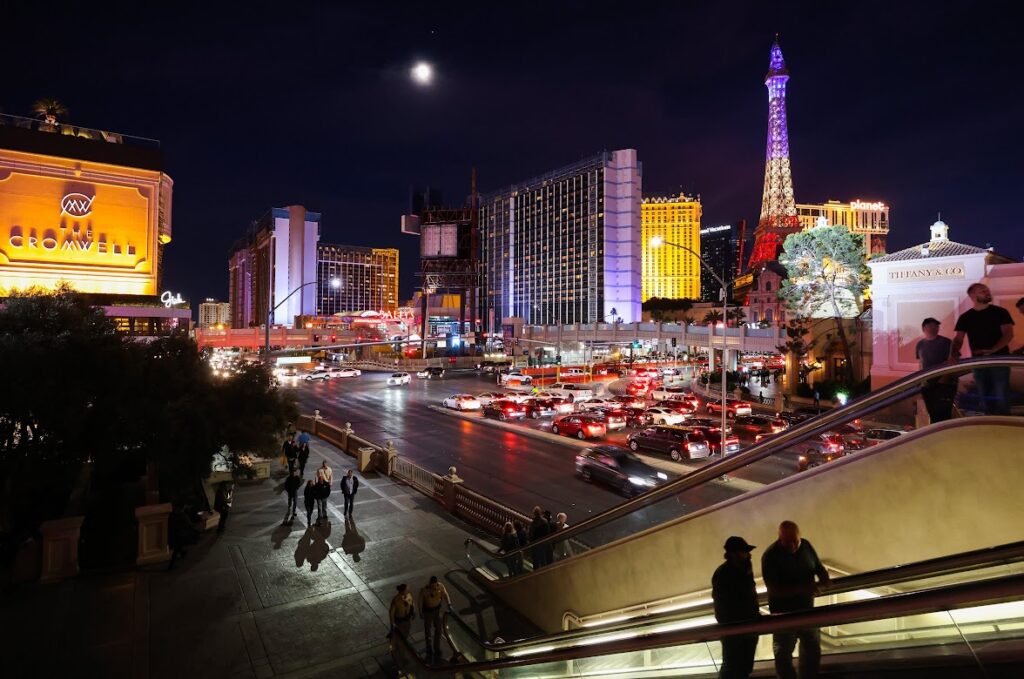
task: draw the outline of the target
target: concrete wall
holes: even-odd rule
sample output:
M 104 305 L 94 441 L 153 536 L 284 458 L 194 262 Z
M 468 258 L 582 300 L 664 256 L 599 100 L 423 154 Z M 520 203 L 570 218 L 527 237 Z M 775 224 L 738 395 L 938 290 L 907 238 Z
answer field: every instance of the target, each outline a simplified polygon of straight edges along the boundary
M 588 615 L 708 588 L 712 573 L 721 561 L 723 541 L 730 535 L 740 535 L 759 547 L 754 553 L 755 575 L 760 573 L 760 554 L 774 541 L 780 520 L 795 520 L 824 561 L 854 573 L 1024 539 L 1020 494 L 1024 484 L 1024 419 L 976 418 L 956 420 L 919 430 L 894 441 L 744 495 L 711 510 L 697 513 L 520 578 L 488 585 L 501 599 L 550 633 L 560 629 L 565 611 Z

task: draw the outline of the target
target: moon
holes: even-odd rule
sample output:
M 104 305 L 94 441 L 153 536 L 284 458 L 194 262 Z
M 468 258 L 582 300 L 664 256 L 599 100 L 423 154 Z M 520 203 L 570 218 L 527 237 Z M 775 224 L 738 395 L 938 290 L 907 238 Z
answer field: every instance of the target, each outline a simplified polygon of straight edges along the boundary
M 432 66 L 426 62 L 417 62 L 412 68 L 410 72 L 412 78 L 415 83 L 422 86 L 429 85 L 432 81 L 434 74 Z

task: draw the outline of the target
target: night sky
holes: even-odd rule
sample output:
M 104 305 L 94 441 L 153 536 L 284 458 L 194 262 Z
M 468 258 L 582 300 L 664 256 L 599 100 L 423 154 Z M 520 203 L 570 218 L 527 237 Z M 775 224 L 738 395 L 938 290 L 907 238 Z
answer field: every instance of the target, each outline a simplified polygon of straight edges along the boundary
M 1020 83 L 1024 62 L 1012 3 L 744 3 L 376 2 L 345 9 L 341 3 L 135 3 L 119 5 L 4 2 L 0 104 L 6 113 L 28 115 L 32 101 L 45 96 L 61 99 L 71 110 L 68 122 L 160 139 L 174 187 L 173 236 L 165 258 L 164 287 L 182 292 L 196 304 L 206 295 L 227 299 L 227 251 L 249 223 L 272 207 L 299 203 L 323 214 L 322 242 L 401 248 L 401 298 L 410 296 L 418 263 L 416 238 L 399 234 L 399 215 L 407 209 L 410 184 L 439 187 L 449 203 L 461 204 L 469 192 L 470 167 L 476 166 L 483 192 L 544 172 L 604 149 L 636 148 L 643 163 L 644 192 L 684 190 L 702 195 L 705 225 L 758 219 L 767 119 L 766 73 L 772 36 L 778 31 L 791 76 L 788 99 L 794 186 L 798 202 L 881 200 L 891 205 L 890 251 L 923 241 L 939 210 L 954 240 L 993 246 L 1015 258 L 1024 255 L 1019 217 L 1024 171 L 1024 97 Z M 412 84 L 408 70 L 418 58 L 434 63 L 437 78 L 429 89 Z

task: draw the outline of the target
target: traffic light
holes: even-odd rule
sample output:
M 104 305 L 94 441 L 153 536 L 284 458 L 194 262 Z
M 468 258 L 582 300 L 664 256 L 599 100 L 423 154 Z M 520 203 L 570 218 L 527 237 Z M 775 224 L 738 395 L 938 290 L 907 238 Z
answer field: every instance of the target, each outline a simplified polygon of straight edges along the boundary
M 673 337 L 671 339 L 671 347 L 675 348 L 676 346 L 677 348 L 677 338 Z
M 638 340 L 634 340 L 632 343 L 632 348 L 636 349 L 640 349 L 641 347 L 641 342 Z

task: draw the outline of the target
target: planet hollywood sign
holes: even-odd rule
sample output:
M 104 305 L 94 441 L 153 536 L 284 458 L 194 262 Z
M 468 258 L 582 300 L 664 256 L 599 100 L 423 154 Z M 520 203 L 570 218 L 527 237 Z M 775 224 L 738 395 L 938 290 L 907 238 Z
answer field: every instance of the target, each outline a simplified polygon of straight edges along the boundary
M 855 200 L 850 203 L 850 210 L 881 211 L 886 209 L 884 202 L 866 202 Z

